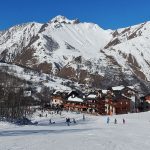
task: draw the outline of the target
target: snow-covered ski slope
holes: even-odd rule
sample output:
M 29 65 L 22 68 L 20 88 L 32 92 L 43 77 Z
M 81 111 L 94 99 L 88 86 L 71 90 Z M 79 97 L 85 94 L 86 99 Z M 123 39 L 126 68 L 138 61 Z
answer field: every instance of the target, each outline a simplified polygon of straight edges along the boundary
M 37 117 L 37 113 L 33 118 L 32 117 L 33 121 L 38 121 L 40 125 L 34 126 L 15 126 L 4 122 L 0 122 L 0 150 L 94 150 L 148 150 L 150 146 L 150 112 L 143 113 L 122 115 L 114 116 L 110 117 L 110 124 L 106 124 L 107 116 L 103 117 L 104 116 L 95 116 L 85 115 L 85 121 L 82 120 L 83 114 L 69 113 L 63 112 L 62 116 L 58 115 L 54 115 L 48 114 L 48 117 Z M 70 117 L 72 122 L 72 118 L 76 118 L 77 124 L 70 123 L 72 124 L 68 127 L 65 122 L 66 117 Z M 49 125 L 49 120 L 51 118 L 52 122 L 55 121 L 55 124 Z M 115 124 L 114 125 L 114 121 L 115 117 L 119 123 Z M 123 117 L 126 121 L 126 124 L 123 124 L 122 121 Z

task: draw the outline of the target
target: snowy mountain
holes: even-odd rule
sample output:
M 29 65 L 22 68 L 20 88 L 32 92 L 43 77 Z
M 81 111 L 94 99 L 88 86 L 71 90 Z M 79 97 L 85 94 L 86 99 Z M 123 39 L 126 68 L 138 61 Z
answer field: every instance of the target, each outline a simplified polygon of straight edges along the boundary
M 105 48 L 107 52 L 105 53 L 109 54 L 114 57 L 122 68 L 127 69 L 129 68 L 133 73 L 137 75 L 141 78 L 149 81 L 150 79 L 149 69 L 150 65 L 149 57 L 150 51 L 149 53 L 150 45 L 150 22 L 146 22 L 141 24 L 126 28 L 117 30 L 112 33 L 113 37 L 113 38 L 105 47 Z M 122 60 L 124 61 L 119 61 Z
M 91 86 L 102 87 L 107 87 L 113 85 L 118 85 L 122 84 L 133 85 L 141 84 L 143 88 L 147 88 L 150 77 L 149 71 L 150 67 L 149 51 L 150 45 L 150 22 L 148 22 L 130 27 L 119 29 L 115 31 L 111 30 L 105 30 L 93 23 L 81 23 L 78 19 L 70 20 L 63 16 L 58 16 L 44 24 L 34 22 L 16 26 L 4 31 L 0 32 L 0 60 L 3 62 L 24 66 L 39 70 L 47 74 L 52 74 L 59 77 L 73 80 L 81 83 L 85 83 Z

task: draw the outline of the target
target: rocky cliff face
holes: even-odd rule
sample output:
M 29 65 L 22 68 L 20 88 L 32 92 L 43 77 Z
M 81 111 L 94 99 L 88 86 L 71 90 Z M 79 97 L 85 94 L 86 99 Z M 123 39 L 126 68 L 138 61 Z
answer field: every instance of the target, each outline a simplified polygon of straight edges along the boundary
M 147 87 L 150 79 L 150 57 L 149 53 L 150 45 L 150 22 L 148 22 L 133 26 L 116 30 L 117 31 L 108 30 L 104 30 L 97 25 L 92 23 L 81 23 L 78 19 L 74 20 L 70 20 L 63 16 L 57 16 L 47 23 L 43 24 L 33 22 L 26 24 L 13 27 L 5 31 L 0 32 L 0 60 L 3 62 L 12 63 L 17 65 L 21 65 L 39 70 L 41 70 L 46 73 L 76 81 L 98 87 L 105 87 L 123 84 L 127 85 L 139 83 Z

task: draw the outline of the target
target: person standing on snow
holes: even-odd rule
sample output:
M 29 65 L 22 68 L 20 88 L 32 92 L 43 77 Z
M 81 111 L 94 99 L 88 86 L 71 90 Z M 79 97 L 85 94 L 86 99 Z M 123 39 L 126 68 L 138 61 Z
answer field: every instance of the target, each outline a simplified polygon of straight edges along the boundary
M 125 124 L 125 119 L 123 117 L 123 124 Z
M 49 124 L 52 124 L 52 122 L 50 118 L 49 120 Z
M 67 118 L 66 121 L 68 126 L 70 126 L 70 118 Z
M 74 117 L 73 119 L 73 123 L 76 124 L 76 121 Z
M 107 124 L 109 124 L 110 120 L 109 116 L 108 118 L 107 116 Z
M 115 118 L 114 124 L 117 124 L 117 119 Z
M 83 120 L 85 120 L 85 115 L 83 113 Z

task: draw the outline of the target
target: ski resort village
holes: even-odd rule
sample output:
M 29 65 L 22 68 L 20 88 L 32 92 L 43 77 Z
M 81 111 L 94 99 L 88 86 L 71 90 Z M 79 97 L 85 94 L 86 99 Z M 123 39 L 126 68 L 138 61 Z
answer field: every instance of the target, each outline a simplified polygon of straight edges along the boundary
M 0 150 L 97 150 L 150 150 L 150 52 L 150 22 L 148 21 L 135 25 L 117 29 L 103 29 L 97 24 L 80 21 L 79 19 L 69 19 L 64 16 L 59 15 L 44 23 L 30 22 L 16 25 L 4 30 L 0 30 Z M 38 9 L 38 13 L 42 14 L 42 9 Z M 20 15 L 21 11 L 16 14 Z M 28 4 L 32 3 L 31 0 Z M 44 2 L 40 4 L 42 6 Z
M 50 104 L 51 107 L 55 108 L 59 107 L 64 109 L 65 110 L 70 111 L 74 111 L 88 113 L 96 115 L 98 114 L 103 115 L 125 114 L 129 113 L 138 112 L 149 111 L 150 109 L 150 95 L 146 95 L 143 97 L 139 98 L 138 92 L 134 90 L 134 87 L 130 86 L 126 87 L 122 86 L 118 86 L 116 87 L 112 87 L 106 90 L 92 90 L 87 93 L 83 93 L 80 91 L 69 91 L 71 92 L 63 91 L 64 92 L 59 91 L 55 91 L 52 95 L 52 100 Z

